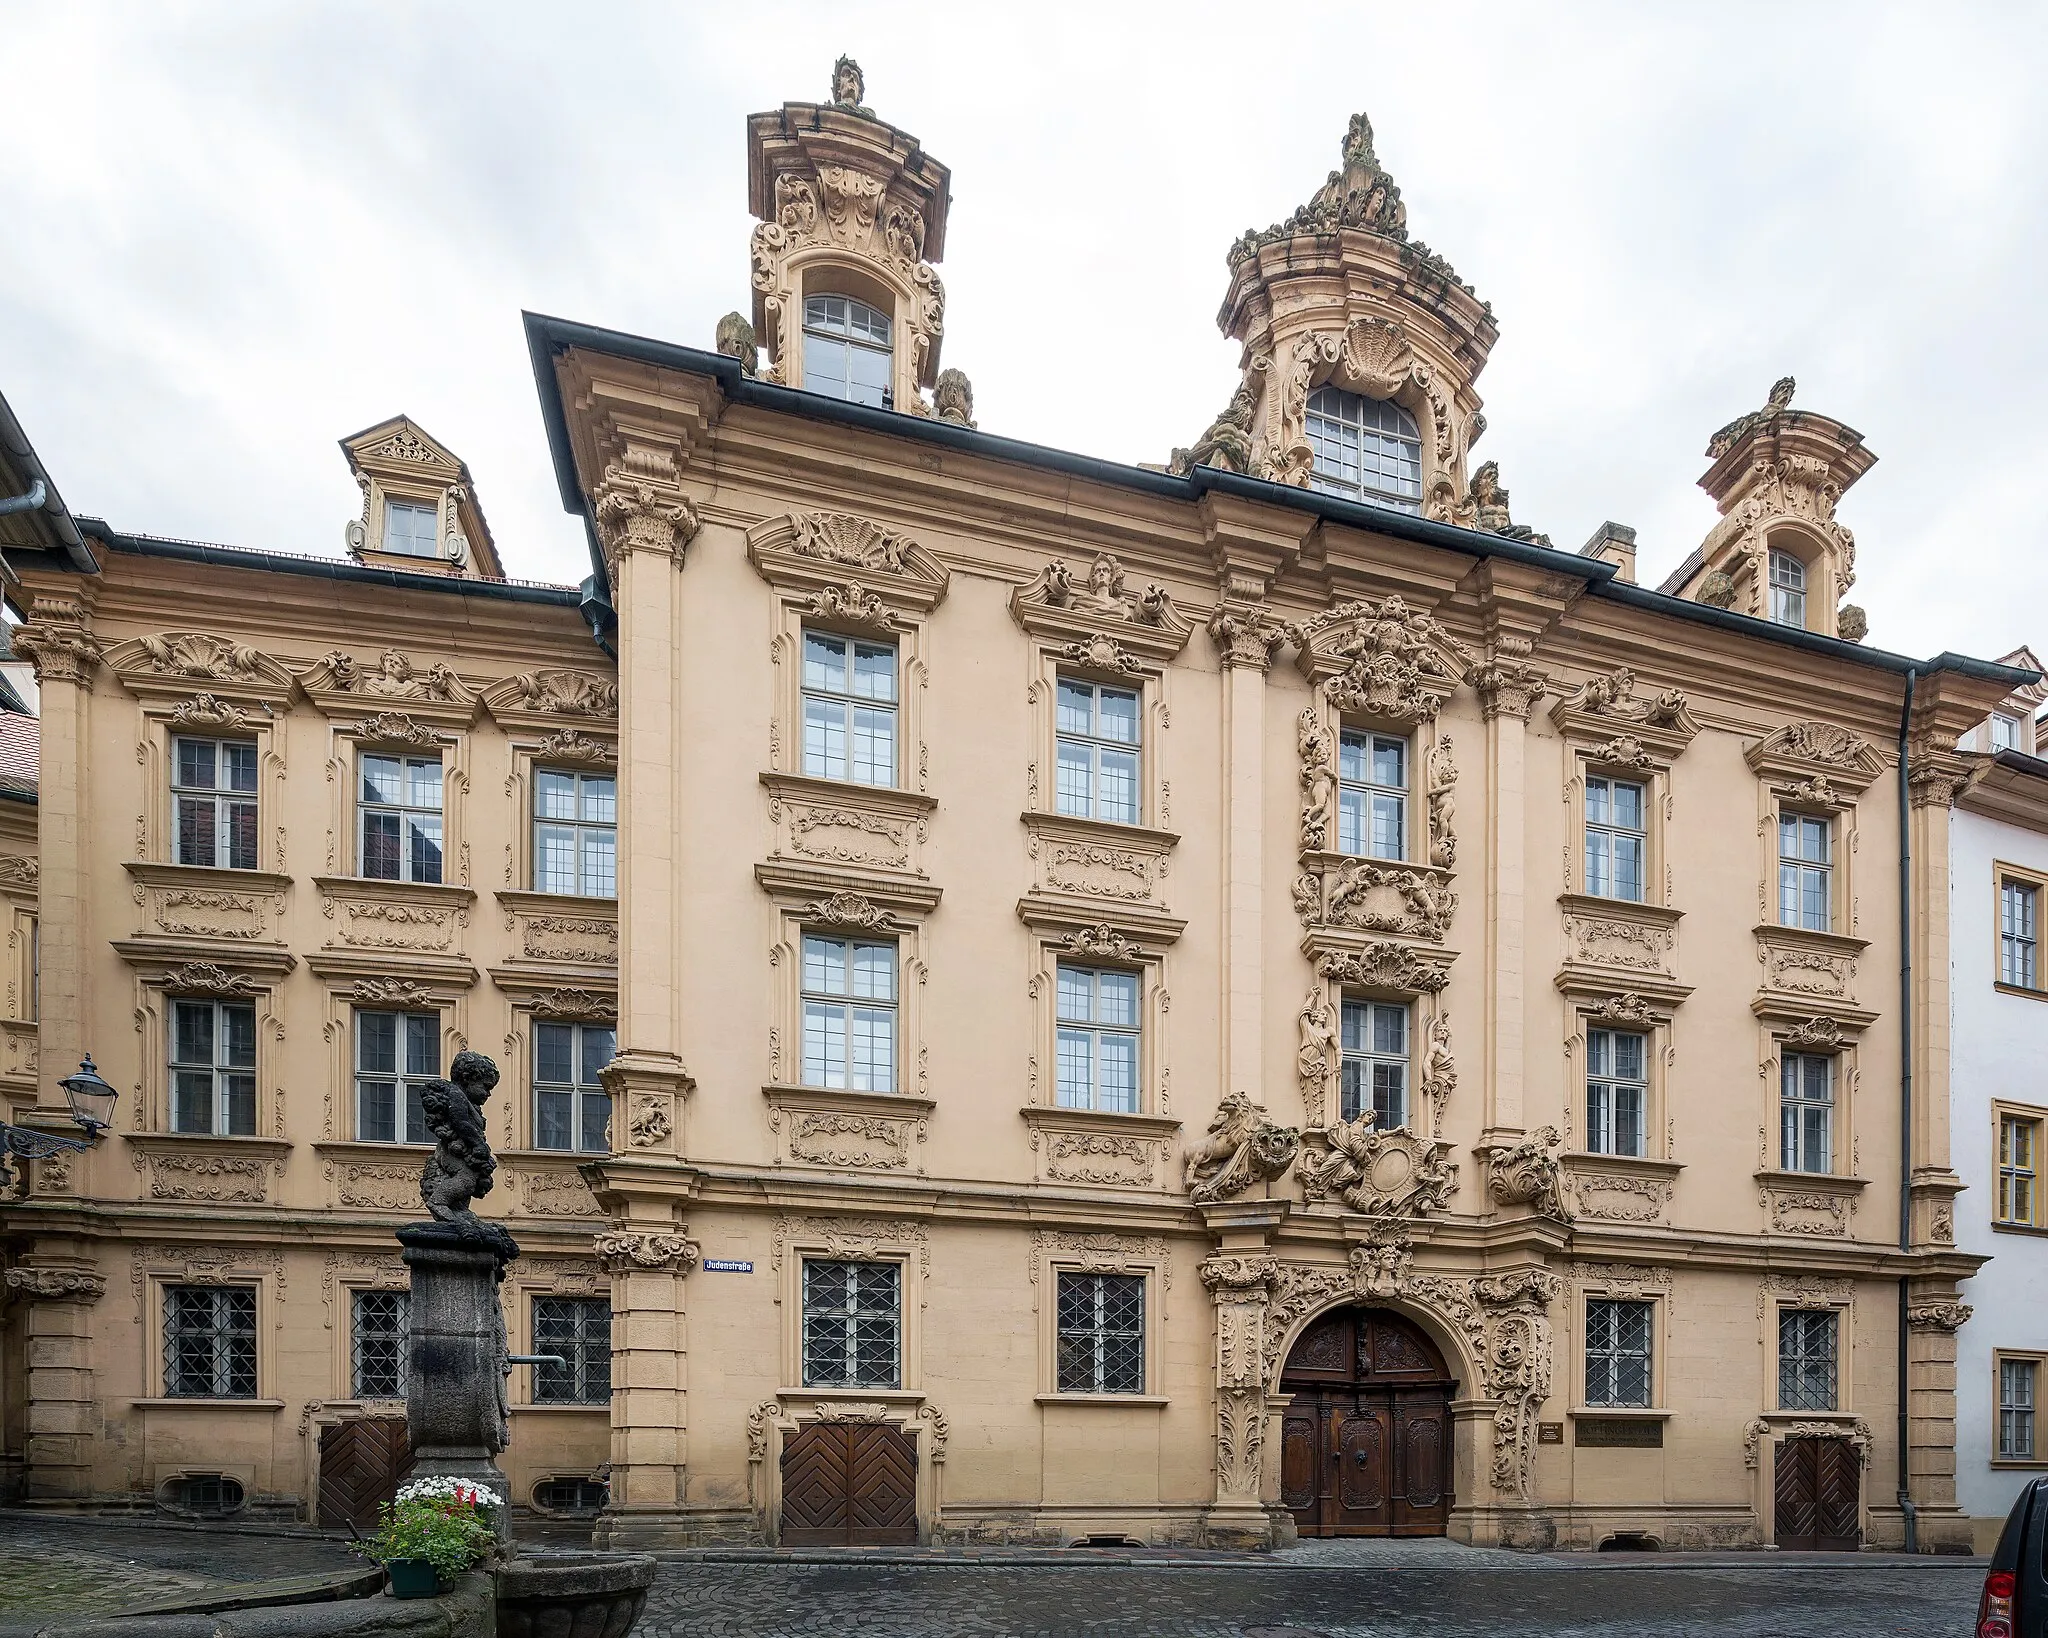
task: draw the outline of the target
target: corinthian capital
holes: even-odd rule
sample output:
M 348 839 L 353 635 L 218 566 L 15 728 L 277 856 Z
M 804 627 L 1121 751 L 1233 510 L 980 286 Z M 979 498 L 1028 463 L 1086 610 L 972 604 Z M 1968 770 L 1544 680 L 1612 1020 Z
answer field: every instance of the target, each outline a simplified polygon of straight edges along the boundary
M 1473 679 L 1480 696 L 1483 714 L 1488 720 L 1509 712 L 1525 721 L 1550 688 L 1550 679 L 1527 660 L 1533 646 L 1523 639 L 1505 638 L 1493 645 L 1486 660 L 1475 671 Z
M 595 493 L 595 522 L 609 570 L 616 576 L 620 559 L 633 552 L 658 552 L 682 565 L 688 545 L 700 529 L 700 520 L 691 502 L 671 485 L 643 470 L 654 463 L 644 456 L 609 465 Z
M 665 1270 L 678 1274 L 687 1274 L 696 1267 L 699 1259 L 699 1245 L 681 1233 L 609 1231 L 594 1236 L 594 1250 L 612 1273 Z
M 30 658 L 39 684 L 61 681 L 89 685 L 93 668 L 101 661 L 101 651 L 86 622 L 83 608 L 75 599 L 39 597 L 34 600 L 28 621 L 13 634 L 13 648 Z
M 1263 672 L 1270 668 L 1275 651 L 1287 636 L 1284 627 L 1270 618 L 1264 604 L 1219 606 L 1208 622 L 1208 629 L 1225 668 L 1253 667 Z

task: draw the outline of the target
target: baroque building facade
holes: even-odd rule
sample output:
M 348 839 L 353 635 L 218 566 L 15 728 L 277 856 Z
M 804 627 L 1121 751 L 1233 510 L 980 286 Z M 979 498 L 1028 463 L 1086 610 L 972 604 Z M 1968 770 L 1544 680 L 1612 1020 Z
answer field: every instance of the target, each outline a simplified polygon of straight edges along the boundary
M 529 314 L 526 329 L 564 507 L 586 521 L 594 574 L 581 593 L 503 583 L 466 471 L 409 422 L 344 442 L 366 500 L 340 565 L 95 532 L 92 572 L 24 557 L 25 628 L 43 690 L 41 1060 L 66 1067 L 90 1047 L 129 1097 L 119 1134 L 0 1205 L 11 1289 L 4 1391 L 30 1497 L 80 1505 L 221 1475 L 278 1505 L 314 1509 L 389 1409 L 350 1372 L 390 1353 L 393 1226 L 407 1208 L 406 1085 L 466 1044 L 501 1051 L 502 1211 L 528 1250 L 507 1291 L 511 1336 L 572 1363 L 514 1387 L 514 1500 L 566 1508 L 603 1490 L 602 1543 L 1184 1540 L 1263 1546 L 1301 1534 L 1427 1534 L 1522 1545 L 1966 1542 L 1955 1464 L 1957 1293 L 1983 1259 L 1957 1245 L 1949 1127 L 1948 816 L 1986 761 L 1957 742 L 2032 671 L 1865 648 L 1841 497 L 1874 460 L 1852 428 L 1792 404 L 1791 382 L 1713 437 L 1703 479 L 1722 519 L 1660 591 L 1636 584 L 1634 534 L 1611 523 L 1575 553 L 1512 521 L 1476 391 L 1495 317 L 1443 258 L 1417 242 L 1362 116 L 1309 204 L 1231 247 L 1221 328 L 1242 345 L 1240 385 L 1216 421 L 1161 467 L 1125 467 L 981 433 L 966 376 L 940 365 L 948 170 L 866 106 L 858 68 L 841 61 L 831 96 L 749 119 L 752 301 L 704 352 Z M 34 1076 L 0 1084 L 29 1119 L 55 1095 Z

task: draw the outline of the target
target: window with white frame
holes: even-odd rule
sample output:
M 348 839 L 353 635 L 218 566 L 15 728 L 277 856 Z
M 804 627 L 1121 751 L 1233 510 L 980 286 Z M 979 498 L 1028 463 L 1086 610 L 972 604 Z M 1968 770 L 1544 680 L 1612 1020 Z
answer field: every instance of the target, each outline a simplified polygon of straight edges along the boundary
M 1057 718 L 1057 810 L 1060 814 L 1132 824 L 1141 823 L 1140 756 L 1140 694 L 1136 690 L 1062 677 L 1058 683 Z
M 2012 1461 L 2031 1461 L 2037 1458 L 2035 1423 L 2039 1362 L 2034 1359 L 2008 1358 L 1999 1359 L 1998 1459 Z
M 2043 1225 L 2039 1184 L 2039 1159 L 2044 1119 L 2000 1110 L 1998 1121 L 1998 1177 L 1995 1221 L 2034 1228 Z
M 807 933 L 802 936 L 802 1085 L 874 1092 L 894 1092 L 898 1010 L 897 949 L 895 942 Z
M 385 527 L 381 549 L 395 554 L 426 558 L 438 557 L 438 508 L 434 503 L 387 498 L 385 504 Z
M 1779 1309 L 1779 1409 L 1790 1411 L 1834 1411 L 1837 1407 L 1838 1313 L 1834 1310 Z
M 164 1389 L 167 1398 L 254 1398 L 257 1392 L 256 1289 L 249 1286 L 215 1286 L 193 1287 L 172 1285 L 164 1288 L 163 1329 Z
M 616 896 L 616 780 L 613 776 L 543 769 L 534 771 L 534 884 L 536 891 L 607 898 Z
M 1647 1407 L 1653 1404 L 1652 1363 L 1654 1304 L 1648 1301 L 1589 1299 L 1586 1310 L 1585 1403 L 1590 1407 Z
M 1823 1174 L 1832 1171 L 1835 1059 L 1828 1055 L 1788 1052 L 1781 1054 L 1781 1166 L 1782 1170 Z
M 350 1294 L 350 1393 L 356 1400 L 393 1399 L 406 1397 L 409 1354 L 409 1291 L 357 1290 Z
M 901 1266 L 894 1262 L 856 1262 L 805 1259 L 802 1268 L 802 1383 L 807 1388 L 900 1388 Z
M 1408 741 L 1397 736 L 1348 729 L 1339 734 L 1338 825 L 1339 851 L 1348 855 L 1395 860 L 1406 858 L 1408 794 Z
M 360 874 L 365 878 L 423 883 L 440 883 L 443 879 L 443 781 L 441 759 L 368 754 L 359 756 Z
M 179 736 L 173 740 L 173 787 L 176 864 L 250 870 L 258 868 L 258 748 L 255 743 Z
M 1138 1275 L 1061 1271 L 1057 1277 L 1057 1391 L 1064 1393 L 1143 1394 L 1145 1387 L 1145 1349 L 1144 1278 Z
M 426 1082 L 440 1074 L 440 1015 L 358 1010 L 354 1015 L 356 1042 L 356 1137 L 359 1142 L 431 1143 L 421 1100 Z
M 608 1025 L 537 1022 L 534 1028 L 534 1147 L 543 1149 L 609 1153 L 610 1096 L 599 1083 L 600 1074 L 614 1054 L 615 1031 Z
M 1585 780 L 1586 858 L 1586 893 L 1638 903 L 1645 899 L 1647 847 L 1647 790 L 1643 784 L 1590 773 Z
M 2036 957 L 2038 888 L 2028 883 L 2007 879 L 2000 883 L 2000 983 L 2030 990 L 2039 988 Z
M 180 1133 L 247 1136 L 256 1134 L 256 1022 L 253 1004 L 176 999 L 171 1005 L 171 1130 Z
M 1992 750 L 2021 750 L 2020 719 L 2003 713 L 1994 713 L 1989 720 L 1989 737 Z
M 1587 1031 L 1587 1099 L 1586 1144 L 1590 1152 L 1636 1157 L 1644 1156 L 1648 1081 L 1649 1039 L 1644 1034 L 1595 1028 Z
M 1413 513 L 1421 510 L 1421 439 L 1416 421 L 1404 408 L 1390 401 L 1368 398 L 1327 385 L 1314 392 L 1307 401 L 1305 430 L 1313 453 L 1311 483 L 1315 489 Z
M 1057 968 L 1057 1095 L 1059 1107 L 1133 1113 L 1139 1109 L 1141 978 L 1133 972 L 1060 964 Z
M 542 1404 L 608 1405 L 611 1399 L 612 1313 L 609 1301 L 602 1298 L 535 1296 L 531 1304 L 533 1353 L 556 1356 L 563 1364 L 544 1363 L 533 1366 L 533 1401 Z
M 897 783 L 898 700 L 898 650 L 893 643 L 859 639 L 808 629 L 803 632 L 803 759 L 805 775 L 891 788 Z
M 1347 1123 L 1368 1115 L 1381 1131 L 1406 1127 L 1410 1115 L 1408 1094 L 1410 1038 L 1409 1008 L 1405 1003 L 1344 999 L 1340 1015 L 1340 1116 Z
M 820 294 L 805 298 L 803 386 L 808 390 L 876 407 L 893 408 L 891 378 L 891 321 L 888 315 L 864 302 L 847 296 Z
M 1773 623 L 1803 629 L 1806 624 L 1807 572 L 1804 563 L 1793 554 L 1773 550 L 1769 555 L 1770 617 Z
M 1779 818 L 1779 916 L 1781 925 L 1826 933 L 1832 929 L 1832 823 L 1828 818 L 1786 811 Z

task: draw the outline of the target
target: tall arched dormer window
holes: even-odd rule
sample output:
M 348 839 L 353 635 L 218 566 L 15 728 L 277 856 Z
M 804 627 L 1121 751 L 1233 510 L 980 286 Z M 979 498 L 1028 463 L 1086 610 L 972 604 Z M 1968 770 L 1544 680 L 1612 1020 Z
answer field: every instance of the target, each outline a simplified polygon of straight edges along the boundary
M 1800 559 L 1785 551 L 1773 550 L 1769 553 L 1770 619 L 1775 623 L 1801 629 L 1806 628 L 1806 567 Z
M 1312 394 L 1307 403 L 1306 430 L 1313 451 L 1312 486 L 1318 490 L 1410 512 L 1421 511 L 1421 443 L 1416 421 L 1405 409 L 1390 401 L 1367 398 L 1326 385 Z
M 892 408 L 892 328 L 889 316 L 871 305 L 849 296 L 822 294 L 805 297 L 803 385 L 808 390 L 877 407 Z

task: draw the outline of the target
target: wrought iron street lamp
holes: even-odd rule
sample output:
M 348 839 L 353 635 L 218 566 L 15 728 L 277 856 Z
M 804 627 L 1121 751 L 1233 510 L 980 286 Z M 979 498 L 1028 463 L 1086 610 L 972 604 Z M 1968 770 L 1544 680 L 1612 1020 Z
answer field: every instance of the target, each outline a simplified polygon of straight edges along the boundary
M 0 1122 L 0 1188 L 12 1186 L 13 1177 L 6 1163 L 9 1156 L 30 1160 L 50 1158 L 61 1153 L 89 1150 L 97 1133 L 109 1129 L 112 1111 L 119 1092 L 99 1075 L 88 1053 L 77 1072 L 61 1080 L 72 1120 L 88 1134 L 84 1139 L 73 1139 L 62 1135 Z

